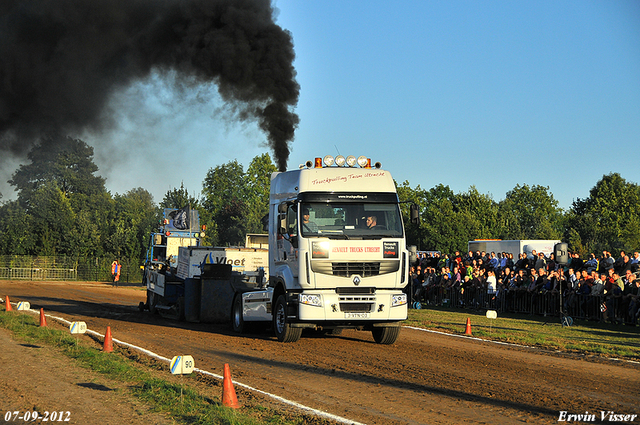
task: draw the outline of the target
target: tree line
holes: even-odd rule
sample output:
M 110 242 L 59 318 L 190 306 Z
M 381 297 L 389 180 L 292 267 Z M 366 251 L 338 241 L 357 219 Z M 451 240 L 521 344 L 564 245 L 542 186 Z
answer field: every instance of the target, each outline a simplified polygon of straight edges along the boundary
M 98 168 L 93 161 L 93 149 L 81 140 L 55 134 L 31 149 L 24 164 L 14 172 L 9 182 L 17 192 L 17 200 L 2 202 L 0 206 L 0 255 L 67 256 L 74 258 L 91 258 L 108 256 L 144 260 L 151 231 L 157 230 L 164 208 L 181 208 L 187 205 L 200 211 L 201 223 L 207 226 L 203 243 L 207 245 L 241 245 L 245 234 L 262 232 L 261 218 L 268 212 L 270 175 L 277 170 L 268 153 L 255 157 L 246 169 L 235 160 L 210 169 L 203 182 L 200 196 L 191 195 L 183 184 L 168 191 L 158 205 L 145 188 L 135 188 L 123 194 L 112 195 L 105 187 L 105 179 L 97 175 Z M 455 193 L 447 186 L 440 184 L 429 189 L 411 187 L 408 181 L 397 185 L 400 201 L 414 201 L 419 207 L 421 220 L 418 225 L 410 224 L 408 204 L 402 204 L 408 243 L 424 250 L 437 250 L 445 252 L 466 251 L 468 241 L 476 239 L 559 239 L 569 242 L 569 249 L 585 255 L 590 252 L 626 250 L 631 251 L 640 249 L 640 186 L 628 182 L 617 173 L 611 173 L 598 181 L 585 199 L 577 199 L 568 210 L 561 209 L 547 186 L 517 184 L 500 202 L 480 193 L 472 185 L 467 192 Z

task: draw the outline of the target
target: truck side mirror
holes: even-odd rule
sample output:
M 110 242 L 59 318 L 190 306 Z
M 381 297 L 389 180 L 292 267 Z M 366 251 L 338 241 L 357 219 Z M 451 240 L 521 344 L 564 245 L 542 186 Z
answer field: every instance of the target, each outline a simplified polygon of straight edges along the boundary
M 413 203 L 412 203 L 410 207 L 410 219 L 412 224 L 418 225 L 420 221 L 419 218 L 419 213 L 417 204 Z
M 418 262 L 417 251 L 417 247 L 414 245 L 412 245 L 408 247 L 409 255 L 409 261 L 410 265 L 416 265 Z
M 269 214 L 266 214 L 266 215 L 262 217 L 261 222 L 263 227 L 263 231 L 267 232 L 269 229 Z

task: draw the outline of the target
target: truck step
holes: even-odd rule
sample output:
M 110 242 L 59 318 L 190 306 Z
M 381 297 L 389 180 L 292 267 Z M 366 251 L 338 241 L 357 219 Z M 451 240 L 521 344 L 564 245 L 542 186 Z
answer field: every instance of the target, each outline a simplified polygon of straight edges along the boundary
M 170 311 L 175 308 L 171 306 L 161 305 L 156 305 L 156 307 L 154 307 L 158 310 L 165 311 Z

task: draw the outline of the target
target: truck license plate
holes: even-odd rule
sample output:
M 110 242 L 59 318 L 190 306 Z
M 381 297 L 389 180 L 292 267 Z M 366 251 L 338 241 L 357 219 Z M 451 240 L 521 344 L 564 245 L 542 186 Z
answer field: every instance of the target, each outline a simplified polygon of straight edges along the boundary
M 367 319 L 370 317 L 370 313 L 345 313 L 345 319 Z

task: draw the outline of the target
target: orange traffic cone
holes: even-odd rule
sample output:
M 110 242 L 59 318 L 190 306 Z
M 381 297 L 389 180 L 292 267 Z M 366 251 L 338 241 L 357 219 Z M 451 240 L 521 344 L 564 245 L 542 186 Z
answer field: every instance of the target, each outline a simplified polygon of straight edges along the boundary
M 223 382 L 223 393 L 222 402 L 224 406 L 229 407 L 236 409 L 240 407 L 233 384 L 231 378 L 229 365 L 225 363 L 224 367 Z
M 46 327 L 47 325 L 46 318 L 44 314 L 43 308 L 41 308 L 40 311 L 40 327 Z
M 469 335 L 471 336 L 472 334 L 470 320 L 470 318 L 467 318 L 466 325 L 465 335 Z
M 10 302 L 8 294 L 6 297 L 5 295 L 6 306 L 5 311 L 11 311 L 13 310 L 11 305 Z
M 108 326 L 105 335 L 103 349 L 104 352 L 112 352 L 113 350 L 112 339 L 110 326 Z

